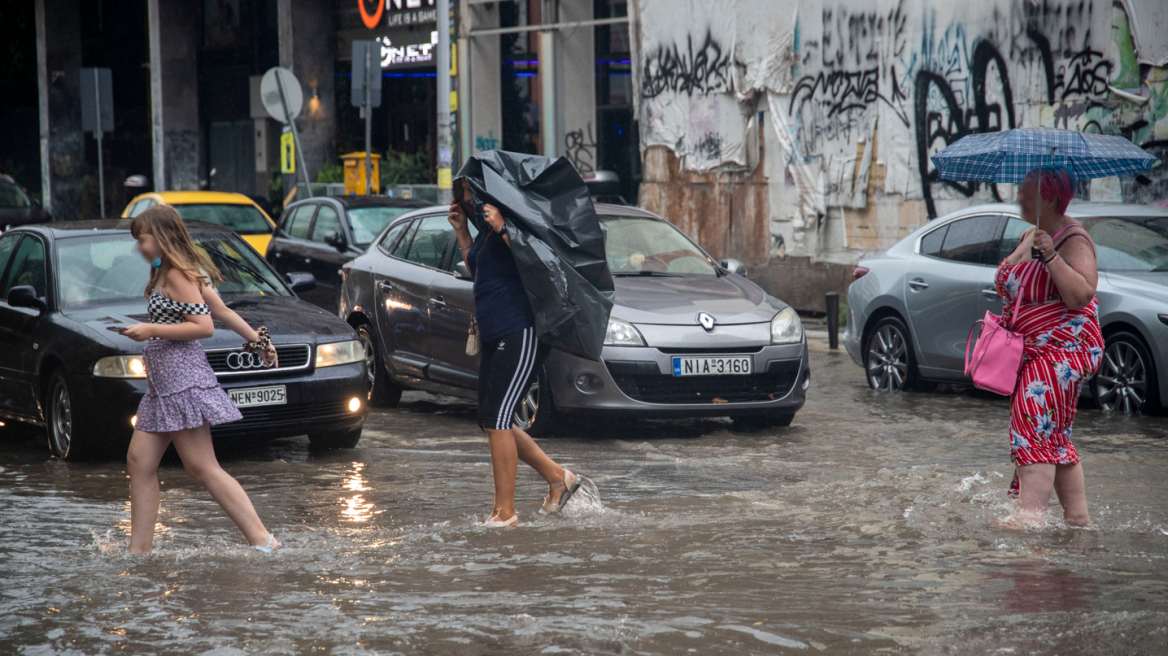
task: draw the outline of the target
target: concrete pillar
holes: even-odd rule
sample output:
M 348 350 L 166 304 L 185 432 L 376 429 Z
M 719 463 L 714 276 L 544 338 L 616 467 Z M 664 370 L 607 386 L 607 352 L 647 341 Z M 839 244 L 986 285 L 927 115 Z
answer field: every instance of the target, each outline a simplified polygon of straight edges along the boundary
M 316 0 L 277 0 L 280 65 L 291 70 L 301 83 L 305 101 L 300 117 L 296 121 L 309 179 L 313 180 L 324 165 L 338 163 L 336 149 L 336 113 L 335 80 L 336 40 L 333 3 Z M 285 195 L 291 190 L 297 176 L 284 175 Z
M 555 56 L 556 66 L 555 94 L 557 155 L 566 156 L 581 173 L 593 171 L 599 168 L 597 156 L 597 133 L 595 48 L 594 27 L 580 27 L 556 32 Z M 558 22 L 583 21 L 593 19 L 593 7 L 591 2 L 568 1 L 559 3 Z
M 152 182 L 155 190 L 197 190 L 199 186 L 199 126 L 197 61 L 199 30 L 194 27 L 200 24 L 199 4 L 185 0 L 147 0 L 147 14 L 149 41 L 151 100 L 151 125 L 154 173 Z
M 469 104 L 462 108 L 462 112 L 469 112 L 469 154 L 502 147 L 501 72 L 500 36 L 496 35 L 473 37 L 467 47 L 469 53 L 467 70 L 461 72 L 467 84 L 460 84 L 460 93 L 463 99 L 469 99 Z M 471 29 L 490 29 L 499 27 L 499 12 L 497 4 L 476 4 L 467 6 Z
M 44 206 L 57 220 L 72 220 L 78 217 L 80 202 L 80 185 L 84 167 L 84 135 L 81 129 L 80 82 L 81 54 L 79 8 L 79 0 L 36 0 L 35 13 L 37 36 L 37 51 L 41 171 Z

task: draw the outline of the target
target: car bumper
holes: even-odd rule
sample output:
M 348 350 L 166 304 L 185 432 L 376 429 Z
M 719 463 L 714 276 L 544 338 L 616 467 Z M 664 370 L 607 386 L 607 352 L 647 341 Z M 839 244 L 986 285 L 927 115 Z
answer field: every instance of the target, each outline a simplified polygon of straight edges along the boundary
M 242 419 L 212 427 L 212 436 L 218 440 L 236 442 L 272 439 L 320 432 L 346 430 L 362 426 L 367 416 L 367 382 L 363 362 L 314 370 L 310 375 L 300 371 L 288 376 L 273 375 L 241 377 L 222 377 L 219 381 L 224 390 L 281 385 L 286 387 L 286 404 L 241 408 Z M 132 420 L 147 389 L 146 379 L 115 379 L 76 374 L 70 377 L 70 386 L 73 396 L 75 433 L 106 436 L 108 445 L 128 440 L 132 432 Z M 355 397 L 360 399 L 360 409 L 355 412 L 349 411 L 349 401 Z
M 858 307 L 863 305 L 863 299 L 853 298 L 850 287 L 847 299 L 847 318 L 842 337 L 842 342 L 847 352 L 856 364 L 862 367 L 863 363 L 862 347 L 861 343 L 862 335 L 862 327 L 866 320 L 866 315 L 863 315 Z
M 749 375 L 676 377 L 672 375 L 672 358 L 679 356 L 654 347 L 604 347 L 601 362 L 595 362 L 554 350 L 545 364 L 556 410 L 565 413 L 607 413 L 654 417 L 742 416 L 757 414 L 795 413 L 803 406 L 810 377 L 807 346 L 803 344 L 764 346 L 752 354 L 754 374 Z M 592 377 L 593 384 L 581 386 L 576 382 L 582 377 Z M 710 349 L 712 354 L 722 355 L 716 349 Z

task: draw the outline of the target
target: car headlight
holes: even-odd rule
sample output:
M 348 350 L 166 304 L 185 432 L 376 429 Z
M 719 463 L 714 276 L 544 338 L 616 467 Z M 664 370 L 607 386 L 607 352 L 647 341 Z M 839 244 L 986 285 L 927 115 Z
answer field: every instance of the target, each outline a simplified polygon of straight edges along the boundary
M 645 346 L 644 341 L 640 333 L 631 323 L 615 318 L 610 318 L 603 344 L 615 346 Z
M 94 367 L 93 373 L 94 377 L 113 378 L 146 378 L 146 370 L 141 355 L 122 355 L 120 356 L 110 356 L 98 360 Z
M 324 344 L 317 345 L 316 368 L 340 365 L 363 361 L 365 356 L 364 349 L 360 341 L 353 340 L 349 341 Z
M 793 308 L 787 307 L 775 315 L 771 321 L 771 344 L 790 344 L 802 342 L 803 337 L 803 330 L 801 322 L 797 314 Z

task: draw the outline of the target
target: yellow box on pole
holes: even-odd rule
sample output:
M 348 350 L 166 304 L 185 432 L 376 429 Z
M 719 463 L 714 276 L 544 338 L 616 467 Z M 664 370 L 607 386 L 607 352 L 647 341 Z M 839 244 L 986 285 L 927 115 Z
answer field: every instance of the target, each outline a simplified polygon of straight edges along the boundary
M 339 157 L 343 161 L 345 190 L 346 194 L 366 195 L 365 184 L 366 179 L 365 168 L 365 152 L 353 152 Z M 379 172 L 379 165 L 380 155 L 373 153 L 370 157 L 372 169 L 371 183 L 373 194 L 380 193 Z
M 281 148 L 281 173 L 286 174 L 296 174 L 295 161 L 295 143 L 293 135 L 290 130 L 282 133 L 280 138 Z

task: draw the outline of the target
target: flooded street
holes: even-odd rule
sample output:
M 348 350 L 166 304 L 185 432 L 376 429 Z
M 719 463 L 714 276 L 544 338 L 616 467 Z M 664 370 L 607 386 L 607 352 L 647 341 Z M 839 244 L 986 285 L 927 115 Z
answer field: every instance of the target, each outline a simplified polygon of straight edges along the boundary
M 874 653 L 1159 654 L 1168 652 L 1168 424 L 1164 417 L 1127 418 L 1083 409 L 1075 425 L 1075 441 L 1084 460 L 1094 529 L 1070 529 L 1056 519 L 1050 528 L 1019 533 L 996 527 L 1009 513 L 1008 402 L 963 388 L 892 396 L 871 392 L 846 353 L 827 351 L 825 333 L 811 332 L 812 384 L 807 405 L 791 427 L 739 434 L 724 419 L 580 424 L 567 436 L 540 442 L 556 460 L 595 481 L 604 507 L 577 504 L 564 518 L 541 518 L 536 512 L 546 488 L 531 470 L 520 466 L 518 530 L 488 530 L 474 526 L 490 510 L 492 489 L 486 441 L 475 425 L 474 408 L 458 400 L 408 392 L 398 410 L 373 412 L 358 449 L 315 454 L 304 437 L 220 454 L 225 468 L 239 480 L 284 546 L 273 558 L 248 551 L 232 523 L 174 461 L 163 466 L 160 524 L 151 557 L 128 556 L 129 506 L 124 462 L 67 464 L 47 459 L 43 439 L 6 440 L 0 452 L 0 653 L 11 654 L 491 654 L 567 653 L 612 654 Z

